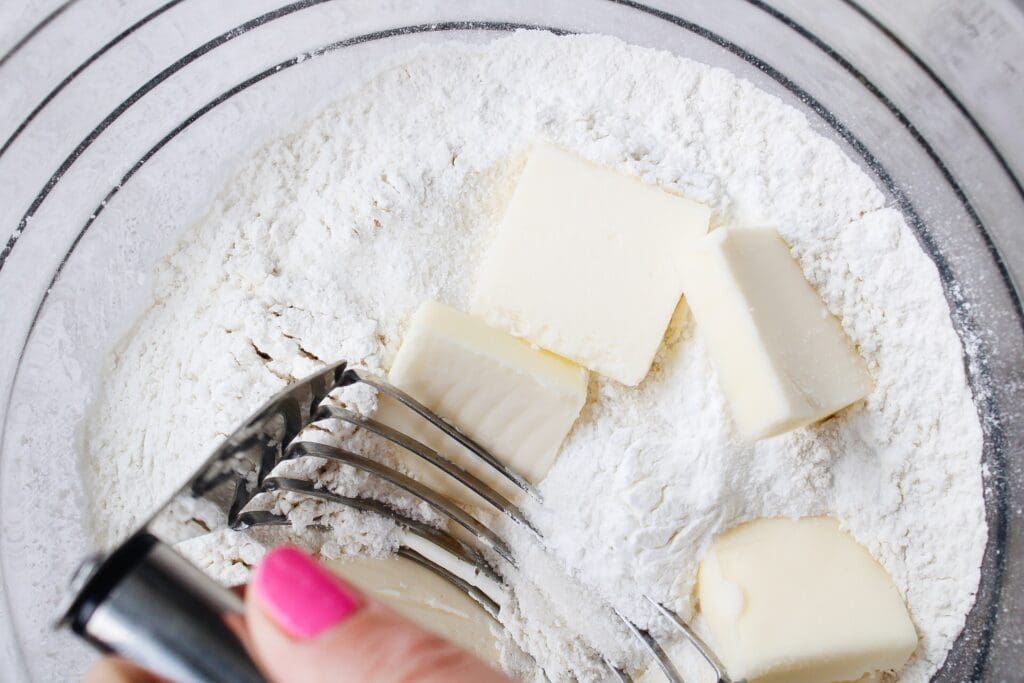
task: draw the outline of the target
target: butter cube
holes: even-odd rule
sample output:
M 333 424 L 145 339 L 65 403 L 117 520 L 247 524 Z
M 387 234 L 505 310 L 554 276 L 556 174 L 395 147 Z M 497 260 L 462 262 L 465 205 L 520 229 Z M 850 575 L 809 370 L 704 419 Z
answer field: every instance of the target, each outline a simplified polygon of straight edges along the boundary
M 749 440 L 771 436 L 821 420 L 864 397 L 873 387 L 864 363 L 843 330 L 806 279 L 782 238 L 772 229 L 719 228 L 686 253 L 684 273 L 684 294 L 708 349 L 740 432 Z
M 487 662 L 499 663 L 494 621 L 473 598 L 439 575 L 409 559 L 396 556 L 383 557 L 348 556 L 327 562 L 327 566 L 342 577 L 385 605 L 424 628 L 470 650 Z
M 777 518 L 758 519 L 729 530 L 717 539 L 699 566 L 697 586 L 700 609 L 712 637 L 712 645 L 734 680 L 744 678 L 750 683 L 825 683 L 856 680 L 868 673 L 900 670 L 917 647 L 917 635 L 899 592 L 882 566 L 830 517 L 794 519 Z
M 629 386 L 638 384 L 647 373 L 681 294 L 680 266 L 682 254 L 692 242 L 707 232 L 710 209 L 624 174 L 592 164 L 551 145 L 538 145 L 531 153 L 506 210 L 499 232 L 485 259 L 478 280 L 472 310 L 491 323 Z
M 390 382 L 466 433 L 508 466 L 533 484 L 543 479 L 553 463 L 562 442 L 585 404 L 588 376 L 583 368 L 565 359 L 534 347 L 473 317 L 436 302 L 426 302 L 415 313 L 389 374 Z M 495 476 L 487 476 L 488 468 L 468 454 L 460 454 L 452 441 L 406 409 L 389 403 L 384 405 L 383 421 L 401 429 L 493 484 Z M 457 483 L 436 471 L 415 467 L 433 488 L 462 499 Z

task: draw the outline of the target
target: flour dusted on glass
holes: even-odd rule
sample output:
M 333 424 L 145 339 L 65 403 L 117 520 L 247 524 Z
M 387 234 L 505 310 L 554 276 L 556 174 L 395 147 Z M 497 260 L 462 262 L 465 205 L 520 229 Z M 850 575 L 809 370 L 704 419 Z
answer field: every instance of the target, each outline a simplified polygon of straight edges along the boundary
M 613 648 L 616 660 L 636 666 L 639 654 L 607 619 L 607 604 L 645 624 L 652 618 L 640 595 L 649 594 L 691 615 L 690 582 L 695 564 L 715 534 L 743 520 L 762 515 L 834 514 L 891 573 L 909 605 L 922 642 L 901 680 L 924 681 L 941 664 L 973 601 L 986 534 L 979 462 L 982 438 L 937 272 L 903 221 L 858 166 L 789 106 L 725 71 L 603 37 L 522 33 L 481 46 L 451 44 L 418 50 L 401 58 L 297 132 L 259 149 L 154 273 L 152 297 L 130 332 L 116 345 L 87 429 L 84 459 L 97 538 L 107 544 L 129 530 L 190 474 L 224 435 L 271 394 L 329 361 L 344 359 L 377 373 L 387 370 L 409 315 L 428 297 L 465 308 L 475 272 L 530 143 L 544 139 L 713 207 L 713 225 L 776 225 L 812 282 L 862 351 L 877 386 L 868 399 L 821 425 L 750 445 L 740 441 L 685 303 L 680 305 L 650 376 L 635 390 L 595 377 L 587 406 L 543 486 L 545 509 L 532 511 L 547 537 L 550 552 L 526 563 L 524 575 L 510 580 L 519 598 L 502 611 L 512 638 L 554 676 L 598 677 L 594 652 Z M 399 541 L 391 524 L 290 497 L 275 504 L 304 527 L 327 514 L 338 530 L 325 553 L 390 553 Z M 240 580 L 263 551 L 242 536 L 226 532 L 210 538 L 193 530 L 180 546 L 189 556 L 226 581 Z M 289 465 L 333 488 L 391 499 L 387 488 L 349 470 L 306 461 Z M 562 585 L 572 577 L 580 600 L 593 602 L 593 629 L 567 618 Z M 429 520 L 429 512 L 406 503 L 409 513 Z M 514 671 L 525 660 L 509 655 Z

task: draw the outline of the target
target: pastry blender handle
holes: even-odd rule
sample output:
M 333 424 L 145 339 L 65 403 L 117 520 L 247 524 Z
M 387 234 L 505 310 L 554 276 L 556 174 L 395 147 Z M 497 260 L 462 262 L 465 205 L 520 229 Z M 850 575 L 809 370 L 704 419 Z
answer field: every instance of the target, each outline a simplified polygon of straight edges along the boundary
M 166 679 L 180 683 L 267 683 L 228 621 L 242 625 L 243 602 L 236 594 L 216 583 L 170 547 L 149 533 L 139 532 L 104 559 L 95 558 L 84 563 L 72 583 L 68 602 L 60 621 L 103 653 L 115 653 Z

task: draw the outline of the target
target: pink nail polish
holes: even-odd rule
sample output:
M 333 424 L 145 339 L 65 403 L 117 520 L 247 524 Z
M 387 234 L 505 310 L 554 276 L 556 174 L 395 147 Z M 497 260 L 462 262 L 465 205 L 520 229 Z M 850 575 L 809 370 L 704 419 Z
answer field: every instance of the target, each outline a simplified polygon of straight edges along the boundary
M 358 594 L 302 551 L 293 547 L 286 546 L 274 549 L 267 554 L 254 572 L 250 586 L 266 610 L 282 629 L 292 637 L 301 640 L 311 638 L 348 617 L 361 607 L 362 601 Z

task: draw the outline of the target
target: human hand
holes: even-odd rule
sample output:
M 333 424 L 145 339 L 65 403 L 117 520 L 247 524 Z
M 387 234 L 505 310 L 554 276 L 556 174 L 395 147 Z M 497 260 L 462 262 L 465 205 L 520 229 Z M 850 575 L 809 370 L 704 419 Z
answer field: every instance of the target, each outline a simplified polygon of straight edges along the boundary
M 423 629 L 366 596 L 297 549 L 284 547 L 272 550 L 255 570 L 246 595 L 245 624 L 239 626 L 243 640 L 269 680 L 275 683 L 512 683 L 509 679 L 469 653 L 440 637 Z M 109 657 L 102 659 L 87 673 L 84 683 L 155 683 L 158 679 L 127 662 Z

